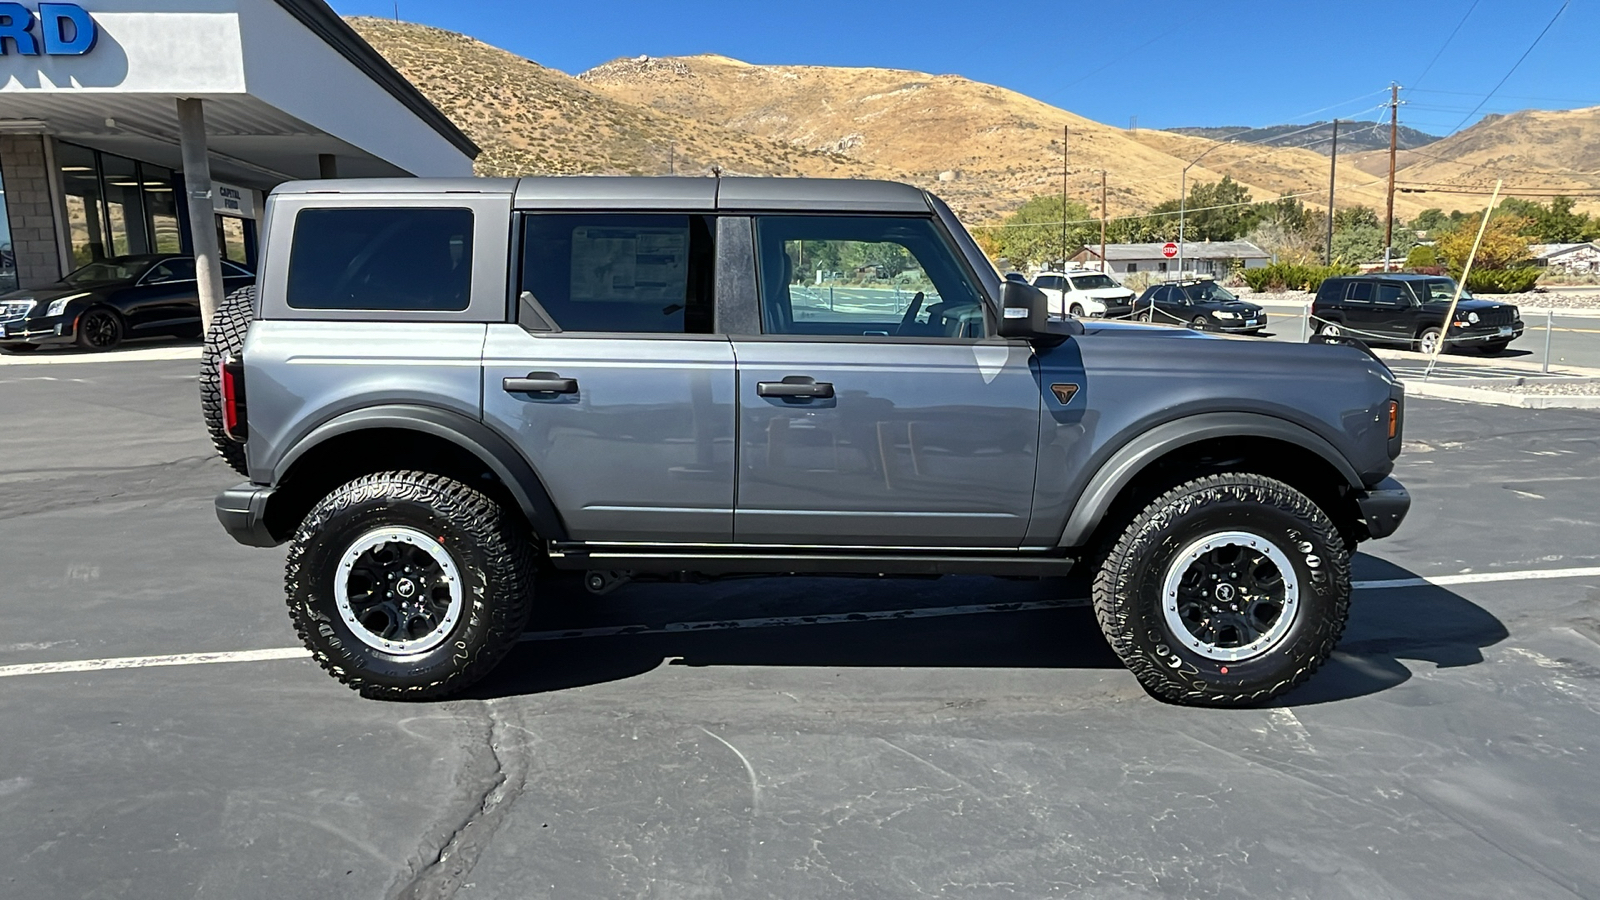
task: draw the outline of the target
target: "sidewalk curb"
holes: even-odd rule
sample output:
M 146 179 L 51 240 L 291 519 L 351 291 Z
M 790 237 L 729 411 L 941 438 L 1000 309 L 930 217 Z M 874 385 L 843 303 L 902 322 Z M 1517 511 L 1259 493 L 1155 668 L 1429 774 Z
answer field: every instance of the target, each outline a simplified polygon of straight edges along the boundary
M 140 348 L 93 353 L 42 351 L 27 355 L 9 354 L 0 354 L 0 366 L 49 365 L 60 365 L 80 363 L 106 363 L 138 361 L 200 359 L 202 347 L 196 345 Z
M 1420 397 L 1499 405 L 1528 409 L 1600 409 L 1600 396 L 1533 395 L 1512 393 L 1472 387 L 1409 380 L 1404 382 L 1407 397 Z
M 1600 378 L 1600 368 L 1593 368 L 1562 365 L 1552 365 L 1546 374 L 1541 363 L 1459 354 L 1446 354 L 1439 357 L 1440 365 L 1512 369 L 1530 373 L 1589 378 Z M 1419 352 L 1382 348 L 1375 351 L 1380 358 L 1420 362 L 1428 362 L 1433 357 Z

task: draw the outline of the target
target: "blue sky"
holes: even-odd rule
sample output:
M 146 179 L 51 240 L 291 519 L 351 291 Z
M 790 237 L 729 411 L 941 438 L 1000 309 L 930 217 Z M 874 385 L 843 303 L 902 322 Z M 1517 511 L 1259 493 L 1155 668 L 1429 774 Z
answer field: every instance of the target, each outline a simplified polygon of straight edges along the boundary
M 1251 2 L 1243 0 L 1138 0 L 989 2 L 830 0 L 772 3 L 759 0 L 524 2 L 516 0 L 399 0 L 399 18 L 459 31 L 571 74 L 621 56 L 667 56 L 714 52 L 756 63 L 891 67 L 959 75 L 1004 86 L 1108 124 L 1159 128 L 1186 125 L 1266 125 L 1333 117 L 1373 118 L 1391 80 L 1402 84 L 1402 123 L 1441 135 L 1491 112 L 1600 105 L 1600 66 L 1596 62 L 1600 2 L 1575 0 L 1506 83 L 1475 115 L 1470 112 L 1505 75 L 1561 6 L 1561 0 L 1443 0 L 1427 3 L 1367 0 Z M 394 16 L 395 0 L 331 0 L 339 13 Z M 1471 7 L 1471 12 L 1446 48 L 1446 39 Z

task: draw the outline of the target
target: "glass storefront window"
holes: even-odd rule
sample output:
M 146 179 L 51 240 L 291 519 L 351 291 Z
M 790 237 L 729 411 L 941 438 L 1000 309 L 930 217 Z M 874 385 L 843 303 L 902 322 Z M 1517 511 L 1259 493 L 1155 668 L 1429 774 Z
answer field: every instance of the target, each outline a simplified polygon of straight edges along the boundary
M 3 181 L 0 181 L 0 292 L 7 292 L 18 288 L 18 280 L 14 248 L 12 241 Z
M 145 254 L 150 251 L 137 164 L 132 160 L 110 154 L 101 153 L 102 188 L 104 192 L 111 252 L 116 256 Z
M 245 220 L 231 216 L 218 216 L 219 245 L 223 258 L 237 263 L 243 266 L 249 263 L 246 247 L 246 233 Z
M 172 171 L 166 168 L 142 162 L 139 167 L 142 177 L 144 203 L 148 220 L 152 250 L 158 253 L 176 253 L 181 251 L 182 242 L 177 209 L 177 199 Z
M 57 143 L 56 156 L 62 175 L 73 269 L 109 255 L 104 234 L 104 222 L 97 154 L 89 149 L 66 143 Z

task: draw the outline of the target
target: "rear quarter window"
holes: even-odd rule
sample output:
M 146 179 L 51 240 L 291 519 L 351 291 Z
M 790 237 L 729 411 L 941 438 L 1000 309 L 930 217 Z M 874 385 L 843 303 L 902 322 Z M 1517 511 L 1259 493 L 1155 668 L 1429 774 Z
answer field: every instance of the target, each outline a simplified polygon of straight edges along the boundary
M 291 308 L 331 310 L 407 310 L 464 311 L 469 305 L 471 289 L 473 213 L 465 208 L 333 208 L 300 210 L 295 220 L 285 297 Z

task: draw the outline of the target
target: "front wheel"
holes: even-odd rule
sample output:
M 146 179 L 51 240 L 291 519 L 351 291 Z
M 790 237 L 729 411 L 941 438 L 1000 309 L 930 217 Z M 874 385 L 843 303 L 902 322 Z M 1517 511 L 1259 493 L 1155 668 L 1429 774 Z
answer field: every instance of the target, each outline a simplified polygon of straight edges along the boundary
M 125 329 L 121 316 L 111 309 L 105 308 L 92 308 L 83 314 L 78 323 L 76 342 L 81 349 L 95 351 L 103 351 L 115 349 L 123 340 Z
M 1343 542 L 1329 517 L 1303 494 L 1283 482 L 1253 474 L 1229 473 L 1199 478 L 1171 490 L 1149 504 L 1124 530 L 1098 572 L 1092 592 L 1096 616 L 1111 647 L 1149 693 L 1163 701 L 1204 706 L 1247 706 L 1267 701 L 1306 681 L 1331 654 L 1344 628 L 1350 596 L 1349 559 Z
M 531 583 L 530 539 L 521 523 L 487 496 L 453 479 L 412 470 L 367 475 L 335 490 L 313 508 L 297 530 L 287 560 L 285 585 L 290 616 L 301 639 L 325 671 L 369 699 L 428 700 L 458 693 L 488 673 L 516 643 L 529 616 Z
M 1207 318 L 1203 316 L 1197 316 L 1189 323 L 1191 328 L 1198 330 L 1204 330 L 1207 326 Z
M 1430 356 L 1439 352 L 1442 339 L 1442 333 L 1440 329 L 1430 327 L 1422 331 L 1418 337 L 1417 344 L 1419 352 Z
M 1071 305 L 1069 313 L 1072 317 L 1080 319 L 1084 317 L 1084 308 L 1079 304 L 1075 303 Z

